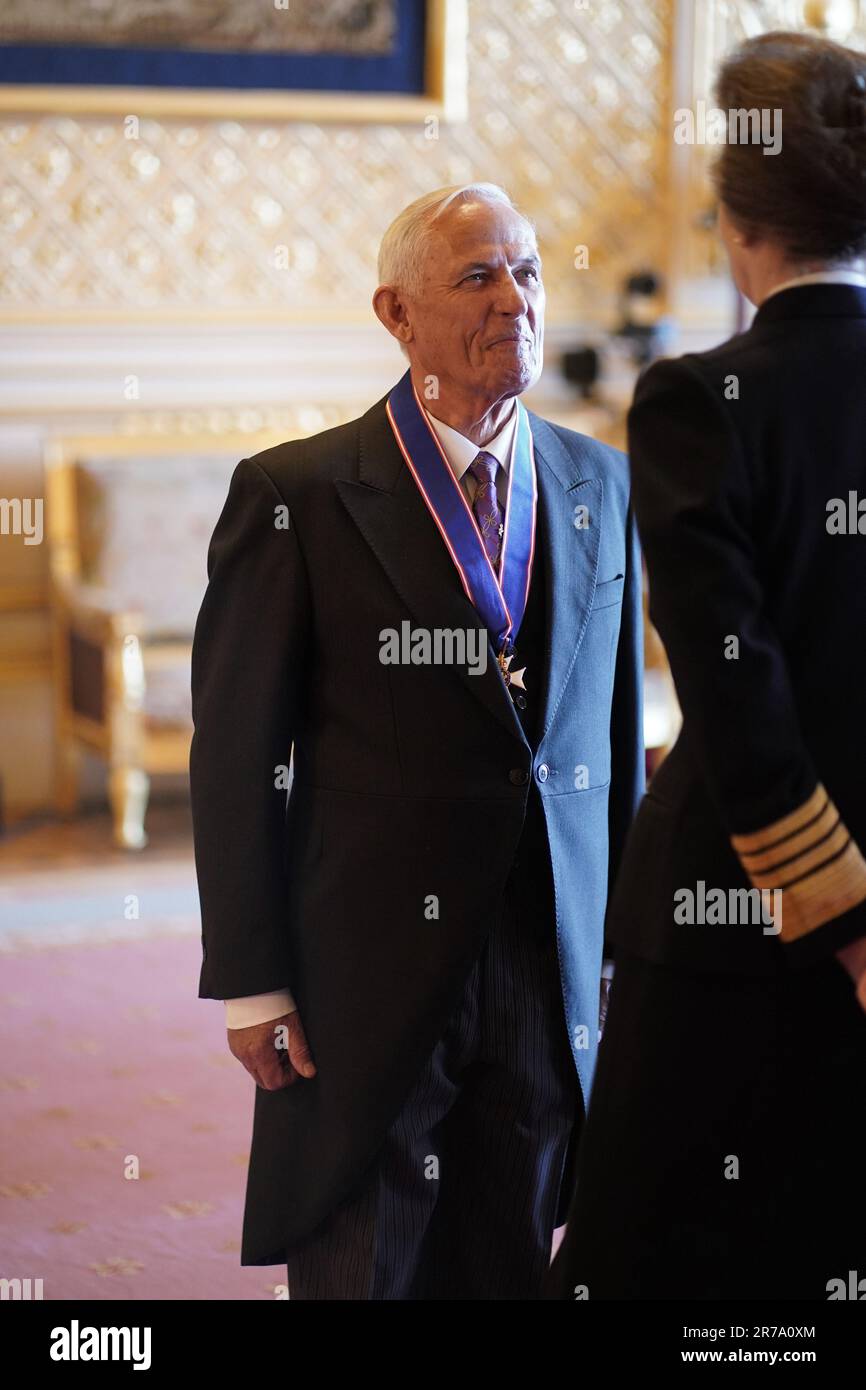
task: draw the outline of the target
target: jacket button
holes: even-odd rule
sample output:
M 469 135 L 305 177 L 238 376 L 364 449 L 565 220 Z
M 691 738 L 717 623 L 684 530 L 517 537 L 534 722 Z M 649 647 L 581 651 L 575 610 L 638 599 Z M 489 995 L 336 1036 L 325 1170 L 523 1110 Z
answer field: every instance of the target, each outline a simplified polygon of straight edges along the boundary
M 526 770 L 519 768 L 513 768 L 508 774 L 510 783 L 515 786 L 525 786 L 529 781 L 529 774 Z
M 546 782 L 550 774 L 550 770 L 548 764 L 542 763 L 537 770 L 537 775 L 538 781 L 542 783 Z

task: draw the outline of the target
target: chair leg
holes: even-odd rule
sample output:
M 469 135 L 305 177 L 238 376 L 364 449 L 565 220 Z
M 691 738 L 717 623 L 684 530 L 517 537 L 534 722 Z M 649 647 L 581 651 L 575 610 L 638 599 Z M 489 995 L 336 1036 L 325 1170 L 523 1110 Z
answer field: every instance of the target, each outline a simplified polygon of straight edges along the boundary
M 55 767 L 55 803 L 58 813 L 63 817 L 72 817 L 78 809 L 78 784 L 80 765 L 80 755 L 73 739 L 61 736 L 58 740 Z
M 114 839 L 118 846 L 129 849 L 142 849 L 147 843 L 144 822 L 150 785 L 150 779 L 142 769 L 122 766 L 112 768 L 109 773 L 109 798 L 112 812 Z

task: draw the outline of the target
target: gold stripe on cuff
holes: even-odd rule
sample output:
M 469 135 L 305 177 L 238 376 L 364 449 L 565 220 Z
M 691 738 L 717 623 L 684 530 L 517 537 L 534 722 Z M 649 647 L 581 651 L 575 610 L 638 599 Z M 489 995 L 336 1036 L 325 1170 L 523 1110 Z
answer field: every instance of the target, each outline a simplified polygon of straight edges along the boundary
M 783 942 L 790 942 L 806 935 L 866 900 L 866 864 L 855 842 L 850 841 L 844 853 L 823 869 L 814 873 L 796 885 L 782 889 L 782 922 L 780 937 Z
M 829 799 L 823 785 L 819 784 L 811 796 L 803 805 L 783 818 L 758 831 L 731 837 L 733 846 L 740 857 L 768 849 L 782 839 L 799 831 L 818 816 L 825 804 Z
M 785 836 L 773 843 L 772 848 L 740 855 L 747 862 L 750 875 L 757 876 L 767 871 L 785 869 L 800 856 L 809 851 L 831 842 L 837 829 L 842 830 L 843 839 L 836 844 L 836 849 L 840 849 L 848 835 L 841 823 L 838 812 L 832 802 L 827 800 L 824 809 L 816 819 L 809 822 L 803 830 Z
M 798 810 L 759 831 L 730 837 L 744 869 L 754 888 L 782 890 L 781 940 L 787 943 L 806 935 L 866 900 L 866 862 L 821 784 Z
M 816 847 L 808 852 L 799 854 L 796 858 L 775 868 L 771 867 L 758 871 L 749 860 L 746 866 L 752 882 L 756 887 L 771 888 L 783 888 L 816 870 L 836 856 L 845 848 L 850 838 L 847 828 L 840 822 L 836 827 L 831 836 L 822 839 Z

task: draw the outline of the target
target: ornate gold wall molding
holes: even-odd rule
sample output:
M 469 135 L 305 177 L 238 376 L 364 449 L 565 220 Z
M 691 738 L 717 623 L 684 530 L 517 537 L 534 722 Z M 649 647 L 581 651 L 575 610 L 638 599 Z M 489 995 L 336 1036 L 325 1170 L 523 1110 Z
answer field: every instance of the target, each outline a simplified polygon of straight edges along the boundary
M 640 265 L 658 263 L 665 253 L 670 96 L 668 84 L 672 0 L 618 0 L 581 9 L 569 0 L 471 0 L 468 37 L 469 117 L 466 123 L 377 123 L 141 117 L 137 139 L 127 139 L 121 115 L 3 113 L 0 130 L 6 253 L 0 266 L 0 316 L 9 320 L 97 314 L 134 321 L 136 315 L 279 316 L 301 322 L 337 312 L 356 322 L 368 317 L 378 243 L 386 224 L 405 203 L 434 186 L 478 178 L 500 181 L 536 222 L 542 244 L 552 316 L 571 321 L 605 317 L 622 276 Z M 578 244 L 589 247 L 589 270 L 573 267 Z
M 699 99 L 712 106 L 716 75 L 723 57 L 743 40 L 771 30 L 811 30 L 856 48 L 866 48 L 866 0 L 678 0 L 675 21 L 679 64 L 674 107 L 693 108 Z M 708 176 L 714 149 L 707 146 L 681 146 L 674 152 L 673 202 L 678 211 L 673 241 L 672 267 L 677 280 L 728 273 L 724 255 L 711 218 L 716 199 Z

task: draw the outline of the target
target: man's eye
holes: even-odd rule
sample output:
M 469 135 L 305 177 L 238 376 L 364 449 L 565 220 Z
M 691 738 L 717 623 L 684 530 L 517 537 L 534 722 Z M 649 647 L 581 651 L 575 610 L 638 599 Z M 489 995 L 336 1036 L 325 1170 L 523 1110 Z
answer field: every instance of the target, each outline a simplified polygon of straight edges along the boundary
M 466 277 L 465 276 L 465 281 L 480 280 L 486 277 L 484 272 L 475 272 Z
M 540 277 L 537 269 L 533 267 L 522 267 L 519 273 L 528 275 L 537 281 Z

